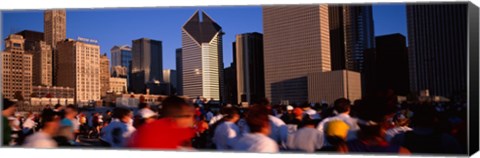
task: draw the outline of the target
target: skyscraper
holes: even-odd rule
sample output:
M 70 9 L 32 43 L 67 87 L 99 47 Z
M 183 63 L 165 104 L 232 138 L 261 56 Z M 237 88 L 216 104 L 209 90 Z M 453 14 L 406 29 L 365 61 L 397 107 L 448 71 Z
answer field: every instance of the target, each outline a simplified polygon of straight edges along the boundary
M 172 95 L 176 93 L 177 79 L 177 71 L 175 70 L 169 69 L 165 69 L 167 70 L 163 70 L 163 82 L 167 84 L 166 91 L 167 94 Z
M 182 59 L 182 50 L 181 48 L 177 48 L 176 51 L 176 59 L 177 81 L 176 89 L 177 91 L 177 95 L 183 95 L 183 76 Z
M 66 11 L 64 10 L 46 10 L 44 13 L 44 39 L 47 45 L 50 45 L 52 48 L 52 59 L 53 57 L 52 63 L 53 85 L 56 85 L 57 77 L 56 78 L 58 67 L 57 63 L 59 62 L 57 56 L 58 52 L 56 48 L 57 43 L 66 39 Z
M 81 41 L 70 39 L 65 40 L 57 44 L 58 56 L 58 67 L 62 68 L 57 70 L 57 86 L 69 87 L 75 89 L 75 95 L 74 99 L 77 104 L 84 105 L 91 101 L 95 101 L 100 100 L 101 94 L 100 71 L 100 46 L 94 43 L 89 43 Z
M 109 86 L 110 80 L 110 73 L 109 68 L 110 70 L 109 64 L 109 60 L 106 54 L 102 54 L 104 55 L 101 55 L 99 61 L 100 59 L 100 85 L 101 97 L 106 96 L 107 91 L 111 90 L 110 89 L 110 84 Z
M 392 34 L 380 36 L 376 36 L 376 57 L 377 63 L 376 67 L 378 71 L 378 73 L 376 84 L 378 90 L 384 91 L 389 89 L 394 91 L 396 95 L 401 95 L 405 96 L 410 92 L 409 83 L 408 52 L 406 45 L 406 39 L 404 35 L 398 34 Z
M 307 75 L 310 73 L 331 71 L 330 54 L 330 45 L 328 7 L 325 5 L 301 5 L 297 6 L 267 6 L 263 7 L 264 52 L 265 90 L 266 97 L 274 104 L 280 103 L 286 101 L 290 103 L 300 103 L 308 101 L 308 88 Z
M 25 43 L 24 47 L 25 53 L 32 54 L 33 56 L 33 70 L 32 74 L 33 78 L 32 84 L 35 86 L 43 85 L 44 86 L 53 86 L 53 73 L 52 69 L 53 67 L 52 62 L 53 58 L 51 46 L 47 44 L 44 40 L 44 33 L 29 30 L 25 30 L 20 32 L 16 33 L 17 35 L 21 35 L 25 38 Z
M 129 61 L 133 60 L 132 59 L 132 50 L 129 46 L 125 45 L 123 46 L 115 46 L 111 48 L 111 62 L 112 74 L 114 70 L 113 68 L 116 66 L 121 66 L 126 68 L 126 70 L 129 66 Z
M 332 70 L 340 70 L 345 69 L 360 72 L 363 70 L 364 58 L 363 52 L 367 49 L 374 48 L 374 34 L 372 9 L 372 5 L 331 5 L 329 8 L 330 40 L 331 44 L 331 54 Z
M 429 90 L 430 95 L 436 95 L 449 97 L 456 94 L 466 93 L 467 87 L 467 25 L 467 3 L 454 4 L 449 3 L 445 4 L 411 4 L 407 5 L 408 50 L 409 50 L 410 73 L 411 89 L 414 91 Z
M 234 105 L 239 103 L 238 99 L 237 90 L 237 81 L 236 66 L 234 63 L 236 62 L 232 62 L 229 67 L 225 68 L 224 71 L 224 81 L 225 79 L 224 86 L 224 92 L 222 96 L 223 98 L 223 102 L 229 104 L 234 104 Z M 235 49 L 235 47 L 232 48 Z
M 222 92 L 223 74 L 223 62 L 222 39 L 223 33 L 221 27 L 204 12 L 196 11 L 182 27 L 182 71 L 183 94 L 192 97 L 202 96 L 209 99 L 220 100 Z M 202 21 L 200 20 L 202 15 Z
M 236 47 L 235 45 L 236 53 L 236 64 L 237 98 L 240 98 L 240 102 L 248 102 L 250 105 L 255 99 L 264 98 L 265 96 L 265 80 L 264 76 L 263 41 L 263 35 L 255 32 L 256 33 L 251 33 L 241 34 L 236 36 Z
M 32 91 L 32 55 L 25 53 L 24 47 L 25 45 L 25 39 L 20 35 L 13 34 L 8 36 L 5 40 L 5 50 L 1 53 L 2 71 L 2 94 L 4 98 L 14 99 L 18 99 L 22 98 L 26 100 L 29 98 Z
M 162 42 L 160 41 L 144 38 L 139 39 L 132 41 L 132 76 L 130 76 L 132 82 L 129 84 L 132 84 L 132 91 L 135 93 L 146 93 L 146 89 L 145 85 L 148 83 L 160 83 L 163 79 Z
M 44 13 L 44 39 L 49 46 L 50 44 L 54 50 L 56 47 L 56 43 L 65 39 L 66 39 L 66 11 L 64 10 L 46 10 Z

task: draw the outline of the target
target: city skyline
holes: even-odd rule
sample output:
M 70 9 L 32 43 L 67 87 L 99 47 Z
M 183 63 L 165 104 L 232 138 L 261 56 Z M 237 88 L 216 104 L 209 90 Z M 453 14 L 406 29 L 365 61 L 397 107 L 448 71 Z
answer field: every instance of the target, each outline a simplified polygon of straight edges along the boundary
M 261 6 L 242 6 L 240 7 L 193 7 L 159 8 L 125 9 L 115 9 L 73 10 L 67 9 L 67 38 L 71 38 L 84 37 L 98 40 L 101 47 L 101 54 L 106 53 L 110 60 L 111 58 L 110 49 L 116 45 L 127 45 L 131 47 L 131 41 L 143 37 L 147 38 L 161 40 L 163 44 L 164 53 L 163 64 L 164 69 L 176 69 L 175 60 L 175 49 L 181 47 L 181 27 L 188 18 L 197 10 L 202 10 L 206 12 L 211 16 L 221 25 L 225 34 L 223 43 L 234 43 L 236 35 L 251 32 L 256 32 L 263 33 L 263 22 L 261 10 Z M 397 33 L 407 36 L 406 29 L 406 21 L 405 4 L 373 4 L 373 14 L 375 29 L 375 36 L 388 34 Z M 5 39 L 9 34 L 25 30 L 30 30 L 43 32 L 43 10 L 28 11 L 2 11 L 3 19 L 2 38 Z M 223 44 L 224 55 L 223 62 L 225 68 L 233 61 L 232 52 L 232 45 L 228 44 Z M 142 18 L 134 19 L 141 14 Z M 174 14 L 177 16 L 162 16 Z M 119 35 L 114 38 L 111 35 Z M 147 19 L 158 19 L 153 21 Z

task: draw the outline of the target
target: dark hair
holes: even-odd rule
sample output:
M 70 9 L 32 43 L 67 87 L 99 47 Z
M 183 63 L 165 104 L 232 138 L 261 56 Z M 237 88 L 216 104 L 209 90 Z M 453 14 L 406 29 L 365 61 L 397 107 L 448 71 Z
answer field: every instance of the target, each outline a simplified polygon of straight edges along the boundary
M 147 103 L 141 102 L 143 103 L 139 103 L 138 105 L 138 109 L 142 109 L 147 107 L 148 106 Z
M 131 110 L 127 108 L 121 107 L 115 107 L 117 108 L 113 109 L 112 116 L 112 118 L 122 119 L 124 117 L 130 114 L 131 112 Z
M 250 129 L 251 134 L 252 133 L 259 132 L 264 128 L 269 126 L 268 110 L 266 106 L 255 104 L 257 105 L 254 105 L 249 109 L 248 114 L 246 118 L 246 121 Z
M 162 105 L 161 116 L 164 117 L 168 117 L 176 114 L 181 111 L 186 107 L 193 107 L 189 104 L 183 99 L 179 97 L 175 96 L 170 96 L 163 100 Z
M 16 106 L 15 102 L 11 101 L 12 100 L 6 99 L 4 97 L 3 101 L 3 105 L 2 110 L 5 110 L 13 106 Z
M 60 104 L 56 104 L 54 107 L 54 109 L 57 109 L 62 106 Z
M 71 109 L 73 111 L 78 112 L 78 108 L 75 106 L 71 104 L 70 104 L 66 106 L 66 108 Z
M 360 139 L 369 139 L 375 137 L 380 136 L 381 132 L 382 127 L 383 128 L 381 124 L 385 122 L 386 120 L 386 116 L 395 112 L 395 109 L 393 109 L 389 106 L 388 105 L 388 99 L 384 97 L 369 97 L 362 100 L 359 108 L 359 120 L 365 123 L 359 123 L 360 130 L 358 134 Z M 369 122 L 369 120 L 377 124 L 366 124 L 366 122 Z
M 338 113 L 342 113 L 346 112 L 350 110 L 351 104 L 350 100 L 349 100 L 345 98 L 341 98 L 334 101 L 334 108 Z
M 230 108 L 224 108 L 224 115 L 226 116 L 222 117 L 226 120 L 230 120 L 234 118 L 233 117 L 236 113 L 238 116 L 239 112 L 238 109 L 233 107 L 228 107 Z

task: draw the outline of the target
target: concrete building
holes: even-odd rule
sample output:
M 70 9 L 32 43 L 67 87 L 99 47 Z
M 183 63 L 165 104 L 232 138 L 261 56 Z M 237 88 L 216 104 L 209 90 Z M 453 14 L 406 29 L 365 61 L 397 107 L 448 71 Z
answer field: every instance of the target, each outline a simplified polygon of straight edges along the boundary
M 222 38 L 223 34 L 222 29 L 215 21 L 204 12 L 196 11 L 187 21 L 182 28 L 182 71 L 183 95 L 194 97 L 201 96 L 207 98 L 212 98 L 215 100 L 220 100 L 223 88 L 223 59 Z
M 111 90 L 110 89 L 110 71 L 109 60 L 106 54 L 104 54 L 100 56 L 100 83 L 101 87 L 100 88 L 102 98 L 104 96 L 106 96 L 107 91 Z
M 240 98 L 239 102 L 246 102 L 250 104 L 256 99 L 265 97 L 265 83 L 264 72 L 263 43 L 263 35 L 257 32 L 253 33 L 240 34 L 236 36 L 236 43 L 235 47 L 236 51 L 236 70 L 237 92 L 237 98 Z
M 176 87 L 177 95 L 183 95 L 183 76 L 182 59 L 182 50 L 181 48 L 177 48 L 176 51 L 176 63 L 177 79 L 177 83 Z
M 57 65 L 62 69 L 58 69 L 56 77 L 57 82 L 57 86 L 70 87 L 75 89 L 75 102 L 80 105 L 84 105 L 89 102 L 100 100 L 101 94 L 100 87 L 101 89 L 100 76 L 100 46 L 93 42 L 88 42 L 83 40 L 79 41 L 71 39 L 67 39 L 58 43 L 57 49 L 59 53 L 57 55 L 58 61 L 59 61 Z
M 354 71 L 342 70 L 336 70 L 338 71 L 323 72 L 313 73 L 308 75 L 308 101 L 311 103 L 323 103 L 332 104 L 337 99 L 342 98 L 346 98 L 352 101 L 359 99 L 361 99 L 362 95 L 361 81 L 361 77 L 360 73 Z
M 51 45 L 54 50 L 56 49 L 57 42 L 61 41 L 65 39 L 66 39 L 66 11 L 64 10 L 46 10 L 44 13 L 44 38 L 45 42 L 49 45 Z
M 29 30 L 24 30 L 15 34 L 24 36 L 25 42 L 24 49 L 26 53 L 33 55 L 33 75 L 32 73 L 33 78 L 32 82 L 34 86 L 40 85 L 47 86 L 53 86 L 53 72 L 52 70 L 53 66 L 53 62 L 52 47 L 44 41 L 44 35 L 42 32 L 38 32 Z
M 5 49 L 3 53 L 1 53 L 2 69 L 2 94 L 4 98 L 13 99 L 19 99 L 23 98 L 25 100 L 29 100 L 32 90 L 32 55 L 25 53 L 24 49 L 25 43 L 25 39 L 20 35 L 13 34 L 8 36 L 5 40 Z
M 115 94 L 126 94 L 128 93 L 127 88 L 127 80 L 126 78 L 112 77 L 108 79 L 110 80 L 109 81 L 110 87 L 109 92 L 111 92 Z
M 130 76 L 132 92 L 137 93 L 145 93 L 146 89 L 145 85 L 149 83 L 161 82 L 163 79 L 163 73 L 162 42 L 160 41 L 144 38 L 139 39 L 131 41 L 133 46 L 132 51 L 132 76 Z
M 264 51 L 265 81 L 265 92 L 266 96 L 274 105 L 288 100 L 289 103 L 302 103 L 308 101 L 307 80 L 307 75 L 311 73 L 331 71 L 330 54 L 330 47 L 329 24 L 328 9 L 327 5 L 300 5 L 296 6 L 263 6 Z
M 45 86 L 32 86 L 32 97 L 41 98 L 71 98 L 73 99 L 75 95 L 75 91 L 74 88 L 67 87 Z
M 466 94 L 467 90 L 467 55 L 468 33 L 467 28 L 468 20 L 468 3 L 447 3 L 443 4 L 407 4 L 407 14 L 408 44 L 411 90 L 416 92 L 428 89 L 431 96 L 440 96 L 451 97 L 454 95 Z
M 123 66 L 113 66 L 112 69 L 112 75 L 110 76 L 115 77 L 127 78 L 128 81 L 128 77 L 129 71 L 128 73 L 128 68 Z
M 177 71 L 175 70 L 169 69 L 165 69 L 167 70 L 163 70 L 163 79 L 164 83 L 168 84 L 167 89 L 167 94 L 174 95 L 172 94 L 176 94 L 177 80 Z

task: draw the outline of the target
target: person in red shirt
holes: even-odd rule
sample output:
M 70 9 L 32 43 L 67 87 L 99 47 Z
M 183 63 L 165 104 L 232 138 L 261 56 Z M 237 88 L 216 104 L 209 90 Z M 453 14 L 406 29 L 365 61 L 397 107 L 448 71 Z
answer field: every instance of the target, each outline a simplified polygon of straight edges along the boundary
M 192 105 L 188 104 L 185 100 L 176 96 L 169 96 L 162 102 L 162 106 L 161 113 L 162 118 L 138 128 L 129 141 L 128 147 L 132 148 L 141 149 L 152 149 L 171 150 L 175 150 L 187 148 L 191 148 L 191 140 L 195 135 L 194 122 L 195 124 L 195 109 Z

